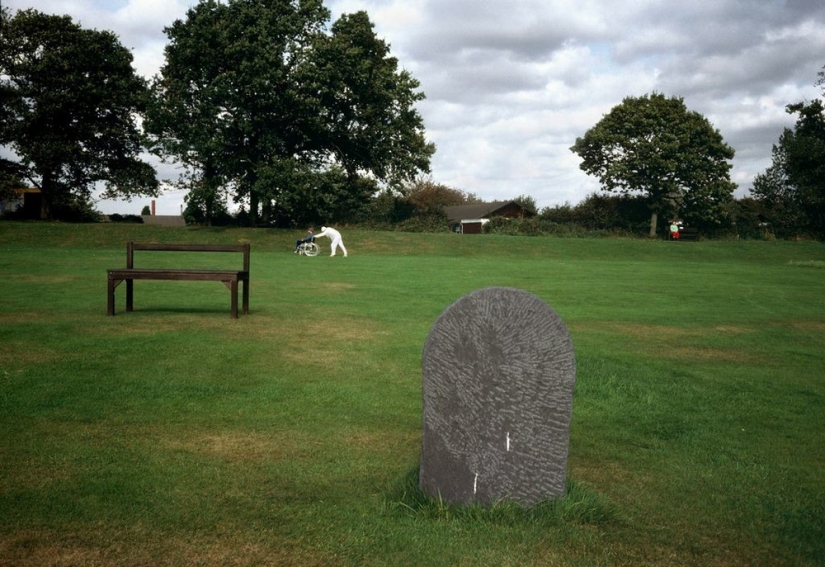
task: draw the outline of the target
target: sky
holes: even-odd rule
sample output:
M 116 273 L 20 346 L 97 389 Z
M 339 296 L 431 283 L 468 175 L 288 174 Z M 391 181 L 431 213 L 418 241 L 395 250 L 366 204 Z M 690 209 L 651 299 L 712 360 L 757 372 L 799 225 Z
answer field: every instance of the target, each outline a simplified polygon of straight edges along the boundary
M 622 0 L 515 0 L 496 2 L 477 0 L 325 0 L 334 21 L 343 13 L 366 11 L 399 63 L 419 81 L 426 99 L 418 104 L 429 140 L 437 146 L 431 165 L 431 180 L 492 201 L 531 196 L 540 209 L 568 203 L 574 205 L 599 189 L 599 182 L 579 169 L 580 159 L 568 148 L 624 98 L 656 92 L 683 98 L 688 109 L 703 114 L 736 152 L 731 173 L 739 198 L 747 195 L 754 177 L 770 166 L 772 149 L 784 127 L 792 127 L 796 120 L 785 112 L 785 105 L 822 97 L 822 88 L 814 85 L 825 64 L 825 3 L 820 0 Z M 148 78 L 159 72 L 167 39 L 163 29 L 185 16 L 197 0 L 0 0 L 10 10 L 33 8 L 48 14 L 68 14 L 84 28 L 113 31 L 133 54 L 135 71 Z M 103 213 L 138 214 L 152 199 L 133 199 L 130 203 L 100 200 L 96 207 Z M 178 214 L 182 211 L 184 191 L 170 190 L 156 200 L 156 214 Z M 161 179 L 176 175 L 171 167 L 156 163 Z

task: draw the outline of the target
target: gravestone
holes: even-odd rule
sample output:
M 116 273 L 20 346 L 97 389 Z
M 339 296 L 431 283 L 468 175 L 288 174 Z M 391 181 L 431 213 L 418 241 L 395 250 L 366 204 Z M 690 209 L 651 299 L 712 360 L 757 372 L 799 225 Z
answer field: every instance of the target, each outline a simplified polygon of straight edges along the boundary
M 492 287 L 475 291 L 459 299 L 441 314 L 427 338 L 423 354 L 423 437 L 420 470 L 420 486 L 427 494 L 451 503 L 490 503 L 508 498 L 526 506 L 564 494 L 573 390 L 575 379 L 575 359 L 570 335 L 558 314 L 539 298 L 525 291 L 503 287 Z

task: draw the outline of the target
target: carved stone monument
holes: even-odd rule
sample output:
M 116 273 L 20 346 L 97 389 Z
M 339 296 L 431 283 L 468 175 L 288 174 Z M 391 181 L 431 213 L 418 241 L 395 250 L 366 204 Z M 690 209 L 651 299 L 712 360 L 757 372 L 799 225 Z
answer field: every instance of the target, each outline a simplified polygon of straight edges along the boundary
M 564 494 L 575 371 L 575 358 L 569 333 L 558 314 L 539 298 L 523 290 L 501 287 L 492 287 L 475 291 L 459 299 L 441 314 L 426 340 L 423 355 L 423 443 L 419 485 L 428 494 L 452 503 L 490 503 L 509 498 L 526 506 Z

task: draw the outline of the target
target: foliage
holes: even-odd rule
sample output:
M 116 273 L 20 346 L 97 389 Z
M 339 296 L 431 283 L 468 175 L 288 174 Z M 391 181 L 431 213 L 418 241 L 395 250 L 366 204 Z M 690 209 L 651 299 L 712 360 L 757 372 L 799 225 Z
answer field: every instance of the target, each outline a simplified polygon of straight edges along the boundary
M 787 106 L 787 113 L 798 115 L 794 129 L 786 128 L 773 148 L 771 166 L 764 172 L 755 177 L 752 193 L 770 211 L 768 217 L 771 227 L 779 235 L 788 236 L 812 234 L 825 239 L 825 107 L 820 99 L 816 99 L 808 103 L 795 103 Z M 825 79 L 821 78 L 818 84 L 825 84 Z
M 523 194 L 512 200 L 517 203 L 525 209 L 530 211 L 533 213 L 538 213 L 538 207 L 535 198 L 529 195 Z
M 726 236 L 732 237 L 738 239 L 771 239 L 772 235 L 765 229 L 763 219 L 764 207 L 758 202 L 751 198 L 745 198 L 732 201 L 728 206 L 727 216 L 730 220 L 730 226 L 726 227 Z
M 108 216 L 109 221 L 115 223 L 124 223 L 143 224 L 144 221 L 142 217 L 138 215 L 129 215 L 131 214 L 123 215 L 115 213 Z
M 361 224 L 370 227 L 376 228 L 389 227 L 400 224 L 410 218 L 415 212 L 415 206 L 408 200 L 389 190 L 383 190 L 373 197 L 365 213 L 365 217 L 361 219 Z
M 153 84 L 153 103 L 146 126 L 157 138 L 156 152 L 199 171 L 208 188 L 229 190 L 235 202 L 246 203 L 254 225 L 260 208 L 264 221 L 281 226 L 304 224 L 309 217 L 338 222 L 360 211 L 368 202 L 367 188 L 378 182 L 396 183 L 428 169 L 433 147 L 424 140 L 423 123 L 413 104 L 423 98 L 416 81 L 389 55 L 389 47 L 376 37 L 366 13 L 343 15 L 326 31 L 330 15 L 320 0 L 231 0 L 225 3 L 206 0 L 189 9 L 186 21 L 177 20 L 166 32 L 171 42 L 166 47 L 166 62 Z
M 483 226 L 483 233 L 488 234 L 519 236 L 551 236 L 573 238 L 613 236 L 631 236 L 626 231 L 616 228 L 598 228 L 588 227 L 572 222 L 559 223 L 542 216 L 520 218 L 494 217 Z
M 4 200 L 17 198 L 19 189 L 25 185 L 19 174 L 18 170 L 13 162 L 0 158 L 0 200 Z
M 147 205 L 146 205 L 142 208 L 141 213 L 141 215 L 145 215 L 147 216 L 151 215 L 151 210 L 149 206 Z
M 410 217 L 396 226 L 397 230 L 409 232 L 449 232 L 450 230 L 446 213 L 442 210 L 414 214 Z
M 183 215 L 187 223 L 203 224 L 207 225 L 218 224 L 227 224 L 229 215 L 225 201 L 225 193 L 216 176 L 210 174 L 210 169 L 191 171 L 182 176 L 178 184 L 189 188 L 189 192 L 183 197 L 186 204 Z
M 313 171 L 296 168 L 293 172 L 304 171 L 303 175 L 293 177 L 290 191 L 286 191 L 274 202 L 270 211 L 270 225 L 280 227 L 304 227 L 308 225 L 319 225 L 354 222 L 364 217 L 371 198 L 377 189 L 374 180 L 356 176 L 350 176 L 340 167 L 334 166 L 321 171 Z
M 78 215 L 85 209 L 93 188 L 99 181 L 106 185 L 105 197 L 130 198 L 137 195 L 156 195 L 158 184 L 153 167 L 139 159 L 142 139 L 135 123 L 135 115 L 143 110 L 146 100 L 146 84 L 131 68 L 132 57 L 111 32 L 82 29 L 67 16 L 49 16 L 33 10 L 18 11 L 14 17 L 4 8 L 0 14 L 3 35 L 0 44 L 0 92 L 2 107 L 0 114 L 0 144 L 15 153 L 16 161 L 4 160 L 3 172 L 15 169 L 14 174 L 40 188 L 44 198 L 44 214 L 55 218 Z
M 728 176 L 734 151 L 704 116 L 686 108 L 681 97 L 666 98 L 663 94 L 654 93 L 640 97 L 626 97 L 570 148 L 582 158 L 580 169 L 599 178 L 604 190 L 630 194 L 643 194 L 652 213 L 650 235 L 655 236 L 657 215 L 680 217 L 692 224 L 699 222 L 722 223 L 726 203 L 730 202 L 735 186 Z
M 332 25 L 330 34 L 317 36 L 309 58 L 309 66 L 301 76 L 310 87 L 310 92 L 303 91 L 308 98 L 315 96 L 323 118 L 323 132 L 315 151 L 334 158 L 350 176 L 367 173 L 395 188 L 415 178 L 419 172 L 429 172 L 430 157 L 434 152 L 434 145 L 425 141 L 423 121 L 413 105 L 424 99 L 424 94 L 417 90 L 421 84 L 407 71 L 398 69 L 398 60 L 390 55 L 390 46 L 375 35 L 374 27 L 366 12 L 361 11 L 351 14 L 344 14 Z
M 544 220 L 557 225 L 565 225 L 571 228 L 571 233 L 596 234 L 645 234 L 649 211 L 644 197 L 636 195 L 609 195 L 594 193 L 585 197 L 581 202 L 574 206 L 567 203 L 542 209 L 539 216 Z M 554 228 L 554 232 L 559 233 L 561 228 Z
M 441 211 L 444 207 L 478 203 L 482 201 L 473 194 L 443 184 L 437 183 L 430 177 L 419 177 L 412 182 L 405 184 L 401 190 L 402 198 L 409 202 L 415 211 L 420 214 L 428 214 L 435 211 Z

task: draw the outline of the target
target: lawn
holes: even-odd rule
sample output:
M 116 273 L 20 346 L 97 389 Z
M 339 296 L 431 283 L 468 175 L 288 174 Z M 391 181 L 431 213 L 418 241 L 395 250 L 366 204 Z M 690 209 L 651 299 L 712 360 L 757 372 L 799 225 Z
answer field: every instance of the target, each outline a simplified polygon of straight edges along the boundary
M 573 239 L 343 231 L 350 258 L 298 257 L 290 252 L 301 231 L 1 222 L 0 233 L 0 566 L 287 565 L 825 566 L 825 245 L 808 242 L 673 242 L 630 239 Z M 415 485 L 421 438 L 421 352 L 438 314 L 465 293 L 491 285 L 515 286 L 540 296 L 560 314 L 571 332 L 577 364 L 566 498 L 525 510 L 505 502 L 490 507 L 455 507 L 423 496 Z M 135 312 L 124 313 L 124 285 L 117 289 L 117 316 L 106 317 L 106 268 L 125 267 L 125 242 L 252 243 L 251 314 L 230 319 L 228 291 L 217 282 L 135 282 Z M 171 260 L 146 257 L 144 261 L 189 261 L 176 252 Z

